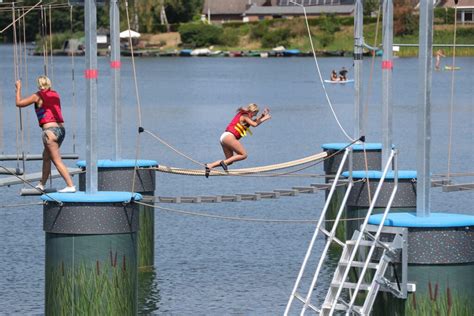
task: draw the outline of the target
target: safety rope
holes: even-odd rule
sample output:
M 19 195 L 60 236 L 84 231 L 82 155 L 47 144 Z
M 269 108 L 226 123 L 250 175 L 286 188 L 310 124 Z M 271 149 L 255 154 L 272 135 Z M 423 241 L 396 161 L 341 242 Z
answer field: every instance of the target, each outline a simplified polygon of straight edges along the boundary
M 128 1 L 125 1 L 125 8 L 127 21 L 127 25 L 129 32 L 129 37 L 128 39 L 131 52 L 131 57 L 133 74 L 135 90 L 135 94 L 137 103 L 137 114 L 138 126 L 140 127 L 142 126 L 141 107 L 140 97 L 138 88 L 138 84 L 135 61 L 133 45 L 132 41 L 130 21 L 129 12 Z M 137 162 L 139 158 L 140 150 L 140 133 L 137 134 L 136 141 L 136 146 L 135 163 L 133 176 L 132 183 L 132 192 L 134 192 L 136 180 L 137 170 Z
M 451 74 L 452 72 L 451 81 L 451 89 L 450 102 L 449 121 L 448 144 L 448 152 L 447 171 L 447 175 L 448 175 L 447 179 L 449 182 L 451 170 L 452 147 L 453 129 L 454 95 L 455 69 L 456 44 L 457 22 L 457 1 L 455 1 L 454 22 L 453 48 L 452 65 Z
M 27 185 L 36 190 L 40 193 L 46 196 L 52 200 L 58 203 L 58 204 L 62 204 L 62 202 L 49 195 L 49 194 L 37 188 L 32 184 L 28 181 L 24 179 L 25 178 L 19 176 L 15 173 L 11 171 L 7 168 L 1 165 L 0 164 L 0 168 L 6 171 L 6 172 L 19 179 L 22 183 Z
M 350 137 L 341 124 L 335 111 L 331 100 L 326 89 L 319 65 L 314 45 L 306 11 L 305 7 L 302 5 L 292 1 L 289 2 L 291 2 L 298 6 L 302 7 L 303 9 L 305 19 L 306 27 L 307 29 L 313 57 L 315 64 L 319 77 L 327 102 L 330 108 L 334 118 L 342 132 L 349 141 L 353 141 L 354 139 Z
M 317 222 L 317 220 L 305 219 L 270 219 L 260 218 L 238 217 L 217 215 L 204 213 L 180 210 L 168 207 L 164 207 L 152 204 L 150 204 L 138 201 L 133 201 L 140 205 L 156 208 L 162 211 L 170 212 L 179 214 L 184 215 L 202 217 L 217 219 L 232 221 L 247 222 L 251 222 L 281 224 L 303 224 L 308 223 L 313 224 Z M 348 219 L 341 219 L 341 221 L 349 221 L 362 220 L 365 218 L 352 218 Z M 331 222 L 335 220 L 325 220 L 325 222 Z
M 49 76 L 52 82 L 55 82 L 54 77 L 53 55 L 53 42 L 52 23 L 52 18 L 51 3 L 49 6 L 49 35 L 50 55 L 50 76 Z
M 31 203 L 26 203 L 16 204 L 4 205 L 0 205 L 0 208 L 5 208 L 20 207 L 29 206 L 40 205 L 44 205 L 44 203 L 42 202 L 33 202 Z
M 28 90 L 29 80 L 28 71 L 29 73 L 28 66 L 28 60 L 26 33 L 26 17 L 25 10 L 23 7 L 22 11 L 23 31 L 23 44 L 24 52 L 23 50 L 24 62 L 24 66 L 25 90 Z M 30 124 L 26 124 L 26 152 L 28 153 L 30 152 L 31 144 L 31 131 Z M 30 122 L 30 111 L 26 111 L 26 122 Z M 26 156 L 24 159 L 24 165 L 27 165 L 26 164 Z M 24 166 L 24 172 L 26 172 L 26 167 Z
M 72 48 L 71 43 L 69 43 L 70 50 L 71 56 L 71 66 L 72 88 L 72 126 L 73 134 L 72 132 L 73 144 L 73 153 L 76 153 L 76 146 L 77 122 L 78 118 L 77 113 L 76 91 L 75 72 L 75 49 Z M 70 23 L 71 37 L 74 33 L 73 26 L 73 7 L 71 4 L 70 9 Z
M 134 201 L 134 203 L 141 205 L 155 208 L 163 211 L 175 213 L 183 215 L 199 217 L 203 217 L 224 220 L 233 221 L 248 222 L 271 223 L 284 223 L 288 224 L 303 223 L 308 223 L 313 224 L 317 222 L 317 220 L 307 220 L 285 219 L 277 219 L 273 220 L 257 218 L 248 218 L 238 217 L 224 216 L 205 213 L 187 211 L 166 207 L 158 206 L 154 204 L 151 204 L 138 201 Z M 346 221 L 346 222 L 359 220 L 363 220 L 365 218 L 352 218 L 348 219 L 342 219 L 339 221 Z M 335 220 L 325 220 L 325 222 L 331 222 Z
M 13 20 L 12 23 L 11 23 L 5 27 L 0 31 L 0 34 L 4 33 L 7 30 L 15 24 L 18 20 L 22 18 L 27 14 L 34 9 L 40 4 L 42 3 L 42 0 L 31 7 L 18 7 L 21 8 L 28 8 L 28 9 L 23 15 L 18 17 L 18 18 Z M 0 10 L 0 12 L 3 11 L 9 11 L 12 9 L 8 8 L 3 9 L 5 10 Z M 12 7 L 16 6 L 15 5 L 15 2 L 12 2 Z

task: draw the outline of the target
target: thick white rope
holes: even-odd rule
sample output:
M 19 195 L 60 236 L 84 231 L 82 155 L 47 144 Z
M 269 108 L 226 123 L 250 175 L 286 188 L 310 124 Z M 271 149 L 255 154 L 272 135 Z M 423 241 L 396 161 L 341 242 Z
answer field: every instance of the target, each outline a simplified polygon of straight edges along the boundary
M 328 104 L 333 115 L 333 116 L 342 132 L 350 142 L 354 141 L 354 139 L 350 137 L 341 124 L 335 111 L 331 100 L 326 89 L 317 58 L 311 32 L 305 7 L 302 5 L 292 1 L 289 2 L 291 2 L 298 6 L 302 7 L 304 12 L 305 20 L 311 47 L 312 51 L 313 57 L 319 78 Z
M 259 167 L 236 169 L 229 170 L 226 172 L 218 170 L 211 169 L 210 174 L 212 176 L 237 175 L 241 175 L 257 173 L 265 172 L 284 169 L 320 160 L 328 156 L 327 152 L 324 152 L 296 160 L 291 161 L 287 162 L 270 165 L 263 166 Z M 205 174 L 204 170 L 189 169 L 183 168 L 178 168 L 160 165 L 154 169 L 161 172 L 177 174 L 188 175 L 201 176 Z

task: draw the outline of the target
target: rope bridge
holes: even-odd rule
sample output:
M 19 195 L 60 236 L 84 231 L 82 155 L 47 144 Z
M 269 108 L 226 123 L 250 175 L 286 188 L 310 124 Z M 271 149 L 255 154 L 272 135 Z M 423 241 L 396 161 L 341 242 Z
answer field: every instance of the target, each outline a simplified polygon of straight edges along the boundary
M 227 172 L 211 169 L 210 176 L 237 175 L 242 175 L 249 174 L 260 173 L 284 169 L 301 165 L 320 160 L 326 158 L 329 154 L 326 152 L 322 152 L 317 154 L 316 154 L 303 158 L 287 162 L 257 167 L 228 170 Z M 189 169 L 172 167 L 161 165 L 157 167 L 151 169 L 161 172 L 184 175 L 195 176 L 205 176 L 205 170 Z

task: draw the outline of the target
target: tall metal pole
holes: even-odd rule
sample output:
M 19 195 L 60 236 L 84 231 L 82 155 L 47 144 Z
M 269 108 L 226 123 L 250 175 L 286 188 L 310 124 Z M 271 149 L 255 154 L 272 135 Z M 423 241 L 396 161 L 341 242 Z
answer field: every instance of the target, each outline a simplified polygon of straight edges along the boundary
M 432 52 L 433 28 L 433 1 L 420 1 L 420 8 L 419 49 L 419 93 L 417 123 L 418 128 L 417 145 L 417 212 L 417 216 L 430 216 L 430 191 L 431 183 L 430 179 L 431 145 L 431 106 Z
M 86 108 L 86 160 L 87 164 L 86 183 L 86 192 L 91 194 L 97 192 L 98 180 L 97 155 L 97 142 L 98 122 L 97 99 L 97 79 L 98 75 L 97 64 L 97 33 L 96 10 L 96 0 L 85 0 L 85 18 L 86 48 L 86 68 L 85 72 L 86 84 L 86 99 L 87 103 Z
M 355 120 L 354 125 L 354 139 L 366 134 L 364 131 L 365 121 L 364 111 L 362 106 L 363 102 L 362 97 L 363 97 L 362 88 L 362 76 L 363 54 L 363 5 L 362 0 L 357 0 L 355 7 L 354 32 L 354 81 L 355 93 L 354 116 Z
M 113 128 L 114 150 L 113 156 L 117 161 L 121 159 L 122 140 L 121 133 L 122 114 L 120 100 L 120 78 L 121 61 L 120 58 L 120 20 L 118 0 L 110 0 L 110 32 L 111 53 L 110 64 L 112 75 L 112 80 L 113 98 L 114 100 L 112 118 L 113 116 Z
M 392 148 L 393 141 L 392 136 L 392 115 L 393 117 L 392 110 L 392 88 L 391 83 L 392 79 L 393 61 L 393 4 L 392 0 L 385 0 L 383 4 L 383 49 L 382 72 L 382 83 L 383 81 L 382 90 L 383 90 L 382 97 L 382 166 L 385 166 L 389 158 Z

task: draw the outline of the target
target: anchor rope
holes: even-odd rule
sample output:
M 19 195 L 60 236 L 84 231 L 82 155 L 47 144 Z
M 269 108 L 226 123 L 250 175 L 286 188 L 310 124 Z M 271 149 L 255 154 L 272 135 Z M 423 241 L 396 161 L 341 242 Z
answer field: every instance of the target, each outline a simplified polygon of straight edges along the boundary
M 274 223 L 317 223 L 319 220 L 308 220 L 286 219 L 277 219 L 273 220 L 258 218 L 248 218 L 240 217 L 224 216 L 205 213 L 196 212 L 174 209 L 175 208 L 164 207 L 153 204 L 146 203 L 138 201 L 134 201 L 134 203 L 145 206 L 152 207 L 158 209 L 162 211 L 170 212 L 182 215 L 198 217 L 203 217 L 224 220 L 246 222 Z M 365 218 L 352 218 L 348 219 L 340 219 L 340 221 L 353 221 L 362 220 Z M 325 222 L 332 222 L 335 220 L 325 220 Z
M 340 129 L 345 136 L 349 141 L 354 141 L 354 139 L 348 135 L 348 134 L 345 130 L 340 122 L 338 117 L 335 111 L 331 100 L 328 94 L 321 72 L 316 54 L 311 32 L 305 7 L 302 5 L 292 1 L 290 1 L 294 4 L 303 8 L 306 26 L 307 29 L 313 57 L 319 78 L 328 104 L 335 120 Z

